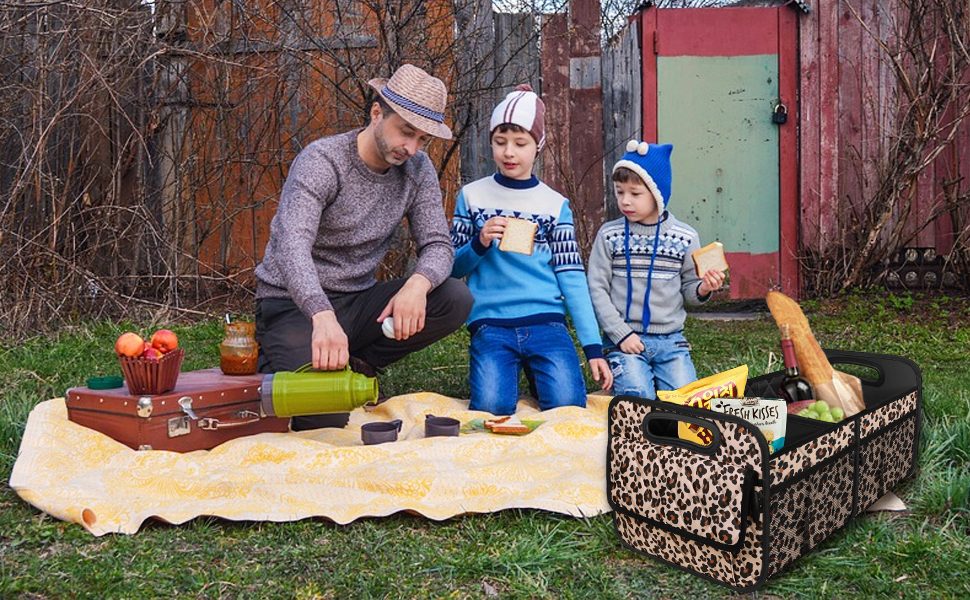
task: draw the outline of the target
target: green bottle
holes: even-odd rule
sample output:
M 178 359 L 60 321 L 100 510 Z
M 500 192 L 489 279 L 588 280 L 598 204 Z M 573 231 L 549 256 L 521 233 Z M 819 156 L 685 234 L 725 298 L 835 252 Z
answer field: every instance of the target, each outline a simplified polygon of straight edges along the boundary
M 311 370 L 308 364 L 293 372 L 283 371 L 265 375 L 262 380 L 261 391 L 261 406 L 265 415 L 281 417 L 336 413 L 346 413 L 366 404 L 375 402 L 378 397 L 378 383 L 376 379 L 351 371 L 348 367 L 340 371 L 321 371 Z

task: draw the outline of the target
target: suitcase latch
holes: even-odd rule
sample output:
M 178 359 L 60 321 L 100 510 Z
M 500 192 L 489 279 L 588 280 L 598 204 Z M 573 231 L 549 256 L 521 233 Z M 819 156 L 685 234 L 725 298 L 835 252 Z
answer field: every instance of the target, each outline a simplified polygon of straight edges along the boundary
M 143 418 L 147 418 L 151 416 L 153 409 L 153 404 L 151 396 L 143 396 L 138 399 L 136 407 L 137 415 Z
M 192 398 L 187 396 L 182 396 L 178 401 L 184 413 L 188 415 L 192 420 L 198 420 L 199 418 L 194 412 L 192 406 Z

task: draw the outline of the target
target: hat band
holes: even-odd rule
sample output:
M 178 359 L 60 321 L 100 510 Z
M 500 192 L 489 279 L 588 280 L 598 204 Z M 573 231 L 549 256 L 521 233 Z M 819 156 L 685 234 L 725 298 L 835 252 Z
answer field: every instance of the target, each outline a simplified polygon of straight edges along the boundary
M 435 121 L 442 124 L 444 120 L 444 113 L 438 112 L 422 105 L 418 104 L 407 98 L 395 93 L 385 85 L 380 91 L 387 99 L 412 112 Z

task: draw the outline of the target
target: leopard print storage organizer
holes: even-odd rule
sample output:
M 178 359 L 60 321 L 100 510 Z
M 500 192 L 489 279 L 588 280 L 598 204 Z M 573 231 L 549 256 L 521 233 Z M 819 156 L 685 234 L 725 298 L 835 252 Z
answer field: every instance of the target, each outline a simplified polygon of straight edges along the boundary
M 610 401 L 606 479 L 608 500 L 614 511 L 614 524 L 623 546 L 742 593 L 758 590 L 770 577 L 791 567 L 796 561 L 849 523 L 872 503 L 915 471 L 922 415 L 920 370 L 913 362 L 898 356 L 827 350 L 830 363 L 863 366 L 870 378 L 861 375 L 867 409 L 836 424 L 789 416 L 785 447 L 771 454 L 760 430 L 740 418 L 707 410 L 621 395 Z M 749 380 L 746 391 L 748 396 L 776 398 L 783 370 Z M 706 447 L 678 438 L 676 421 L 692 422 L 713 432 L 713 441 Z

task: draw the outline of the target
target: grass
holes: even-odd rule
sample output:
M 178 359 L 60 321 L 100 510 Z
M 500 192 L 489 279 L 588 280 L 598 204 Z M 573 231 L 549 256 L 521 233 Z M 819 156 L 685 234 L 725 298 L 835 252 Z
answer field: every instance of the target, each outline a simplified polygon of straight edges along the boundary
M 137 535 L 93 537 L 79 526 L 54 520 L 26 504 L 7 486 L 0 488 L 0 598 L 403 598 L 662 598 L 666 599 L 739 598 L 738 594 L 620 548 L 609 514 L 584 520 L 524 509 L 458 517 L 442 522 L 404 514 L 339 526 L 317 518 L 289 523 L 238 523 L 201 517 L 179 527 L 149 521 Z M 970 598 L 970 372 L 965 357 L 970 344 L 970 301 L 961 298 L 855 293 L 831 300 L 804 303 L 817 338 L 824 347 L 904 355 L 922 367 L 925 419 L 917 475 L 895 489 L 912 510 L 904 515 L 863 515 L 753 595 L 762 598 Z M 112 341 L 122 330 L 152 330 L 149 324 L 91 322 L 0 350 L 0 474 L 8 481 L 31 407 L 93 376 L 117 373 Z M 778 368 L 778 333 L 769 317 L 756 320 L 726 322 L 689 319 L 687 329 L 700 377 L 747 362 L 751 377 Z M 467 398 L 467 334 L 461 332 L 389 369 L 382 384 L 392 394 L 424 389 Z M 217 365 L 221 325 L 214 321 L 173 326 L 187 352 L 186 370 Z

